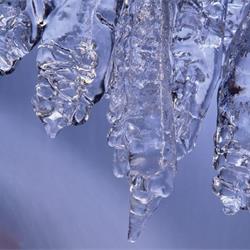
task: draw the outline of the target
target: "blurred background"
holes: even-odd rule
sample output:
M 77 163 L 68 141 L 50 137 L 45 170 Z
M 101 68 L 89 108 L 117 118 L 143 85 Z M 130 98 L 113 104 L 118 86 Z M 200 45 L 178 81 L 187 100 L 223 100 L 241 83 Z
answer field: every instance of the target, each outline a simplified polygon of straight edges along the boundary
M 225 216 L 222 212 L 220 202 L 213 194 L 211 188 L 212 177 L 216 174 L 211 165 L 213 152 L 213 137 L 216 120 L 216 95 L 206 119 L 203 124 L 195 150 L 179 163 L 179 172 L 176 179 L 176 187 L 172 196 L 162 202 L 161 206 L 149 222 L 137 243 L 133 244 L 127 242 L 128 204 L 128 189 L 126 181 L 117 179 L 112 175 L 112 149 L 106 144 L 106 136 L 109 126 L 106 119 L 107 101 L 103 100 L 94 108 L 89 122 L 82 126 L 75 128 L 70 127 L 61 132 L 55 140 L 49 139 L 45 133 L 43 126 L 33 113 L 30 99 L 33 95 L 36 78 L 35 59 L 36 51 L 25 57 L 19 65 L 14 73 L 0 78 L 0 249 L 16 248 L 23 249 L 90 249 L 192 249 L 250 249 L 250 213 L 244 212 L 232 217 Z

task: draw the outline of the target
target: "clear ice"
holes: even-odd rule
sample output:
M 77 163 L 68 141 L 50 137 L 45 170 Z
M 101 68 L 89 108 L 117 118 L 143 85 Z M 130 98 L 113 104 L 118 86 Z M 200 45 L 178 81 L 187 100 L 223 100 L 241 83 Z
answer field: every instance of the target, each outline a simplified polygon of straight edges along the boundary
M 249 1 L 247 0 L 229 0 L 227 6 L 227 11 L 225 25 L 225 30 L 224 43 L 225 51 L 227 51 L 230 44 L 243 19 L 245 14 L 245 10 L 247 6 Z
M 111 127 L 108 137 L 109 145 L 114 148 L 115 176 L 128 178 L 130 189 L 129 239 L 132 243 L 138 238 L 146 222 L 158 207 L 161 200 L 171 194 L 176 173 L 176 161 L 180 159 L 194 147 L 201 122 L 205 115 L 216 87 L 219 82 L 217 130 L 215 137 L 214 166 L 218 173 L 213 182 L 213 189 L 223 203 L 225 213 L 234 214 L 242 209 L 250 210 L 250 131 L 250 69 L 250 5 L 249 0 L 19 0 L 0 0 L 0 75 L 9 73 L 14 69 L 17 62 L 24 56 L 40 41 L 37 58 L 38 78 L 34 97 L 32 102 L 35 113 L 42 121 L 49 136 L 54 138 L 59 131 L 67 126 L 81 124 L 88 120 L 92 106 L 101 99 L 105 91 L 110 100 L 108 117 Z
M 170 27 L 170 1 L 160 0 L 129 0 L 124 3 L 115 32 L 115 43 L 112 57 L 110 73 L 110 80 L 108 84 L 108 94 L 110 98 L 110 110 L 108 116 L 109 122 L 113 125 L 109 135 L 109 145 L 115 148 L 115 174 L 119 177 L 128 176 L 130 187 L 130 209 L 128 238 L 132 243 L 137 239 L 145 223 L 159 205 L 161 198 L 168 197 L 172 190 L 174 177 L 176 170 L 176 153 L 173 110 L 170 92 L 170 59 L 169 55 Z
M 218 107 L 217 130 L 215 136 L 215 146 L 214 167 L 218 172 L 218 176 L 214 178 L 213 183 L 214 192 L 218 195 L 224 206 L 224 213 L 231 215 L 236 213 L 240 210 L 250 210 L 250 130 L 249 132 L 250 125 L 250 69 L 249 71 L 250 59 L 250 3 L 244 9 L 242 16 L 242 20 L 228 49 L 225 61 L 224 80 L 220 87 L 218 97 Z
M 81 124 L 88 120 L 89 114 L 93 104 L 99 101 L 104 92 L 104 86 L 103 82 L 110 58 L 112 46 L 112 32 L 116 15 L 116 4 L 115 0 L 88 0 L 84 1 L 74 0 L 56 1 L 56 8 L 48 18 L 48 24 L 45 31 L 39 48 L 37 60 L 38 70 L 38 82 L 36 86 L 36 93 L 33 99 L 33 106 L 36 114 L 42 121 L 45 125 L 46 132 L 53 139 L 62 128 L 68 126 Z
M 50 0 L 0 0 L 0 75 L 6 74 L 11 72 L 14 68 L 17 62 L 27 54 L 39 40 L 41 36 L 43 30 L 46 24 L 46 18 L 53 6 Z
M 211 101 L 212 96 L 221 75 L 223 52 L 224 24 L 227 4 L 227 0 L 191 0 L 187 1 L 181 0 L 174 1 L 175 9 L 174 24 L 172 37 L 173 37 L 171 48 L 173 66 L 172 69 L 172 94 L 174 106 L 177 149 L 177 155 L 178 159 L 182 158 L 185 154 L 191 151 L 195 144 L 201 121 L 204 117 Z

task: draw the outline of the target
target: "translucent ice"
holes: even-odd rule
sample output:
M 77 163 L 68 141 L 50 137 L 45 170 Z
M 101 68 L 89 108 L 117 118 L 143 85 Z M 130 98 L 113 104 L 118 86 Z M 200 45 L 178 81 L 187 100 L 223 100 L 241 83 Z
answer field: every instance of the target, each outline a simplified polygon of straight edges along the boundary
M 36 88 L 36 94 L 33 100 L 33 104 L 35 112 L 45 125 L 46 131 L 51 138 L 55 137 L 59 130 L 70 125 L 77 125 L 85 122 L 88 118 L 91 107 L 100 99 L 104 91 L 103 81 L 110 57 L 112 46 L 112 33 L 111 33 L 116 15 L 116 5 L 115 0 L 88 0 L 84 1 L 74 0 L 56 1 L 56 10 L 48 17 L 48 25 L 44 33 L 38 54 L 37 61 L 39 73 Z
M 11 72 L 14 68 L 16 62 L 29 52 L 39 39 L 45 25 L 45 19 L 51 10 L 52 6 L 51 2 L 48 0 L 1 0 L 0 3 L 0 74 L 5 74 Z
M 235 34 L 241 23 L 244 16 L 244 12 L 246 8 L 249 1 L 247 0 L 229 0 L 228 2 L 226 18 L 225 27 L 225 35 L 224 40 L 225 50 L 227 50 Z
M 163 0 L 129 0 L 124 3 L 115 33 L 115 41 L 110 72 L 110 80 L 108 84 L 110 103 L 110 110 L 108 118 L 112 126 L 109 136 L 109 143 L 115 150 L 115 174 L 119 177 L 128 176 L 130 188 L 129 240 L 133 242 L 137 239 L 145 223 L 158 206 L 161 198 L 166 197 L 171 193 L 173 186 L 173 181 L 176 170 L 176 152 L 172 102 L 170 94 L 170 62 L 169 58 L 170 24 L 170 2 Z
M 226 0 L 191 0 L 187 1 L 181 0 L 173 1 L 175 5 L 175 17 L 173 31 L 173 39 L 171 48 L 173 67 L 172 93 L 175 112 L 175 117 L 177 148 L 178 159 L 184 156 L 187 152 L 191 151 L 195 143 L 201 120 L 203 119 L 209 106 L 215 87 L 220 78 L 223 52 L 224 23 L 226 11 Z
M 215 192 L 221 200 L 224 206 L 224 212 L 227 214 L 236 214 L 240 209 L 249 210 L 250 208 L 250 129 L 250 72 L 249 68 L 250 62 L 250 14 L 248 6 L 245 10 L 244 20 L 239 27 L 227 53 L 224 73 L 225 81 L 220 87 L 218 99 L 218 110 L 217 129 L 215 137 L 215 146 L 214 167 L 218 172 L 218 176 L 214 178 L 213 187 Z
M 227 214 L 233 214 L 242 209 L 250 210 L 250 118 L 250 71 L 248 67 L 250 63 L 250 0 L 0 0 L 0 75 L 11 72 L 17 62 L 33 48 L 41 38 L 37 56 L 38 78 L 35 95 L 32 102 L 36 115 L 42 120 L 49 136 L 53 138 L 64 127 L 83 123 L 88 119 L 92 106 L 99 101 L 104 92 L 104 79 L 106 75 L 107 95 L 110 99 L 108 119 L 112 127 L 108 136 L 109 145 L 114 148 L 115 173 L 116 177 L 127 177 L 130 187 L 129 240 L 133 242 L 138 238 L 145 223 L 158 207 L 161 199 L 170 196 L 176 171 L 176 160 L 180 159 L 194 147 L 200 124 L 208 108 L 216 85 L 221 82 L 218 99 L 218 114 L 215 147 L 214 165 L 218 173 L 213 183 L 214 190 L 224 204 L 224 209 Z

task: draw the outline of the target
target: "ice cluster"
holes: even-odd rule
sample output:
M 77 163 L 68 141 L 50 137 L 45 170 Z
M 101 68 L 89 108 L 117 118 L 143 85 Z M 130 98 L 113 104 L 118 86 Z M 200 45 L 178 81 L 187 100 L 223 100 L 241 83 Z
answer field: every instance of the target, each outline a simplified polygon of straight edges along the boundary
M 194 148 L 201 123 L 206 114 L 215 90 L 219 85 L 217 127 L 214 139 L 215 144 L 214 167 L 218 174 L 213 181 L 213 190 L 222 202 L 226 214 L 234 214 L 241 210 L 250 210 L 250 81 L 250 69 L 250 4 L 248 0 L 0 0 L 0 74 L 4 75 L 13 71 L 17 63 L 38 44 L 37 66 L 38 74 L 32 105 L 36 114 L 44 124 L 47 134 L 53 139 L 64 127 L 82 124 L 88 120 L 92 107 L 105 95 L 109 101 L 108 120 L 111 126 L 108 136 L 108 144 L 114 148 L 114 174 L 120 178 L 124 177 L 128 179 L 130 194 L 129 229 L 128 238 L 132 243 L 137 240 L 146 222 L 158 207 L 161 200 L 171 194 L 177 169 L 177 161 L 181 159 Z

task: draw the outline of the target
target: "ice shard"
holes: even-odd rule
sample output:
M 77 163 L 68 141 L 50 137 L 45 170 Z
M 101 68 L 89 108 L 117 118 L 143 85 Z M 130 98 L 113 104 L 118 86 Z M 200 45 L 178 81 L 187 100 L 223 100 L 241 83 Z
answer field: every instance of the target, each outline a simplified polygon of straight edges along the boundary
M 46 24 L 45 20 L 47 16 L 50 12 L 53 6 L 52 2 L 49 0 L 2 0 L 0 3 L 0 75 L 5 74 L 11 72 L 14 68 L 17 61 L 18 61 L 31 50 L 36 43 L 39 39 L 44 28 Z
M 111 54 L 112 44 L 112 32 L 116 15 L 116 0 L 88 0 L 84 1 L 74 0 L 56 1 L 56 10 L 48 17 L 48 25 L 44 33 L 38 53 L 37 61 L 39 73 L 35 96 L 33 99 L 33 106 L 37 116 L 40 118 L 45 125 L 46 132 L 53 139 L 59 131 L 66 126 L 82 124 L 88 119 L 90 111 L 94 103 L 98 102 L 103 94 L 104 90 L 103 80 L 105 75 Z
M 128 238 L 132 243 L 138 238 L 145 223 L 158 206 L 161 199 L 170 195 L 173 187 L 173 181 L 176 171 L 176 151 L 173 110 L 170 89 L 170 59 L 169 55 L 170 35 L 170 28 L 171 2 L 164 0 L 129 0 L 124 2 L 115 32 L 115 43 L 113 51 L 108 88 L 108 95 L 110 99 L 110 110 L 108 116 L 109 122 L 113 125 L 108 137 L 109 145 L 115 149 L 115 174 L 119 177 L 127 176 L 130 184 L 130 209 Z
M 250 10 L 249 5 L 245 13 L 245 17 L 238 30 L 229 48 L 226 59 L 225 67 L 225 80 L 219 89 L 218 100 L 218 107 L 217 130 L 215 136 L 215 146 L 214 167 L 218 172 L 218 176 L 214 178 L 213 185 L 214 192 L 218 195 L 224 206 L 224 213 L 231 215 L 236 213 L 241 209 L 246 210 L 250 209 L 250 122 Z
M 173 39 L 171 48 L 172 56 L 172 73 L 173 77 L 172 82 L 172 95 L 174 104 L 176 131 L 177 151 L 178 159 L 182 158 L 185 154 L 191 151 L 195 144 L 201 121 L 204 117 L 211 101 L 212 96 L 216 86 L 220 79 L 222 66 L 224 25 L 227 4 L 227 0 L 178 0 L 174 1 L 175 7 L 175 11 L 173 33 Z

